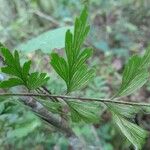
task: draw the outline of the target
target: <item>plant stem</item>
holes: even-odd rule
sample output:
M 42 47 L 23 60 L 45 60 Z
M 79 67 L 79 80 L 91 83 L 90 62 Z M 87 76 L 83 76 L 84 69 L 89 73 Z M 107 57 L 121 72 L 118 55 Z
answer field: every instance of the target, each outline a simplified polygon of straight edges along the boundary
M 75 139 L 76 136 L 72 129 L 69 127 L 63 124 L 62 123 L 55 115 L 42 106 L 39 107 L 40 103 L 35 99 L 32 98 L 22 97 L 20 100 L 27 106 L 38 116 L 43 120 L 52 125 L 61 131 L 65 133 L 67 137 L 72 137 L 72 138 L 74 137 Z
M 132 102 L 128 102 L 116 100 L 118 98 L 112 99 L 106 99 L 96 98 L 92 98 L 76 97 L 69 96 L 59 95 L 43 94 L 26 93 L 0 93 L 0 96 L 29 96 L 33 97 L 31 96 L 38 97 L 49 97 L 53 98 L 72 99 L 84 101 L 92 101 L 106 103 L 122 104 L 124 105 L 139 106 L 145 106 L 150 107 L 150 104 L 146 103 Z

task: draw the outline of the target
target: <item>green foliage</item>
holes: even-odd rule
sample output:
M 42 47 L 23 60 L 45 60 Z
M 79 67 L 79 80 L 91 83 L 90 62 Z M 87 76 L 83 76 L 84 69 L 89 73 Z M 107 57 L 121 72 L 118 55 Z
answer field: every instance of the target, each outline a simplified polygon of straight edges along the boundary
M 7 140 L 14 141 L 21 138 L 26 137 L 29 133 L 33 132 L 36 128 L 40 126 L 41 124 L 39 120 L 34 114 L 29 111 L 25 110 L 25 108 L 21 105 L 18 103 L 17 103 L 15 99 L 9 98 L 7 100 L 3 98 L 1 98 L 0 105 L 0 129 L 1 133 L 0 137 L 1 137 L 0 143 L 6 142 Z M 10 101 L 10 99 L 12 100 L 14 101 Z M 6 138 L 1 138 L 4 137 Z M 2 141 L 3 140 L 5 141 Z
M 65 60 L 62 56 L 61 58 L 58 54 L 54 53 L 51 54 L 51 64 L 55 70 L 66 83 L 67 87 L 67 91 L 68 93 L 78 89 L 86 85 L 87 82 L 93 77 L 94 73 L 93 69 L 88 69 L 87 65 L 85 63 L 92 53 L 92 50 L 89 48 L 87 48 L 81 51 L 81 47 L 89 31 L 89 25 L 86 24 L 87 18 L 87 11 L 85 7 L 80 17 L 76 19 L 75 24 L 74 30 L 74 34 L 71 33 L 69 29 L 66 33 L 65 44 L 65 49 L 67 60 Z
M 110 110 L 112 113 L 114 122 L 116 123 L 122 132 L 127 138 L 135 147 L 137 149 L 141 149 L 143 144 L 145 143 L 145 139 L 147 136 L 148 135 L 146 131 L 140 127 L 135 124 L 131 122 L 130 121 L 131 117 L 133 120 L 133 116 L 138 112 L 139 112 L 140 108 L 138 108 L 131 106 L 116 105 L 112 104 L 109 104 L 107 105 Z
M 25 83 L 23 81 L 18 78 L 11 78 L 5 81 L 3 81 L 0 83 L 0 87 L 3 88 L 8 88 L 20 85 L 23 85 Z
M 130 106 L 124 106 L 123 104 L 119 104 L 115 105 L 116 104 L 107 104 L 107 106 L 110 110 L 116 114 L 120 115 L 121 116 L 130 119 L 128 118 L 133 118 L 135 114 L 138 114 L 136 113 L 140 112 L 140 108 L 138 107 L 133 106 L 129 105 Z
M 117 95 L 115 96 L 124 96 L 128 95 L 132 93 L 136 90 L 138 89 L 146 83 L 149 75 L 148 70 L 150 63 L 150 52 L 149 47 L 142 58 L 136 55 L 131 57 L 125 67 L 125 69 L 123 73 L 123 77 L 121 87 L 119 90 Z M 111 111 L 113 115 L 113 118 L 116 124 L 118 125 L 122 132 L 127 138 L 136 148 L 137 149 L 141 149 L 143 144 L 144 144 L 145 140 L 144 140 L 147 136 L 147 132 L 135 124 L 131 122 L 130 122 L 134 115 L 141 111 L 142 108 L 141 107 L 129 106 L 120 105 L 108 104 L 107 106 Z
M 91 57 L 92 53 L 92 49 L 88 48 L 82 49 L 82 46 L 89 31 L 89 25 L 87 25 L 87 12 L 86 7 L 82 12 L 79 18 L 77 18 L 75 22 L 74 33 L 69 30 L 67 30 L 65 38 L 65 49 L 66 57 L 62 57 L 56 53 L 51 53 L 51 64 L 54 69 L 57 73 L 65 82 L 67 86 L 67 93 L 80 89 L 94 76 L 94 70 L 88 68 L 86 61 Z M 1 47 L 1 51 L 3 56 L 5 60 L 6 66 L 1 68 L 2 72 L 6 74 L 11 75 L 12 77 L 0 83 L 0 88 L 8 88 L 20 85 L 24 85 L 29 90 L 33 90 L 38 88 L 45 84 L 48 80 L 46 73 L 42 73 L 36 72 L 30 73 L 31 61 L 28 61 L 23 64 L 23 67 L 20 63 L 19 53 L 16 50 L 13 55 L 7 48 Z M 148 48 L 143 57 L 140 57 L 136 55 L 131 58 L 125 67 L 121 87 L 118 92 L 115 96 L 118 97 L 126 96 L 132 93 L 144 85 L 148 79 L 149 74 L 148 70 L 150 63 L 150 53 Z M 140 110 L 132 106 L 126 107 L 122 105 L 107 104 L 107 106 L 111 112 L 114 120 L 121 130 L 122 132 L 127 138 L 137 149 L 141 149 L 145 139 L 147 135 L 147 132 L 132 122 L 133 116 Z M 100 106 L 96 103 L 92 102 L 72 101 L 65 101 L 69 108 L 72 120 L 75 122 L 83 121 L 88 123 L 97 122 L 99 117 L 98 113 Z M 7 135 L 12 138 L 17 136 L 20 137 L 25 136 L 38 125 L 33 123 L 29 121 L 30 122 L 24 129 L 24 126 L 16 125 L 16 129 L 12 131 L 12 133 Z M 42 105 L 50 111 L 54 113 L 60 113 L 62 108 L 61 103 L 55 102 L 51 102 L 43 100 L 38 100 Z M 29 42 L 28 46 L 32 49 L 47 48 L 43 47 L 41 42 L 43 38 L 43 35 L 34 40 Z M 0 107 L 0 112 L 3 113 L 6 104 L 2 103 Z M 108 48 L 104 43 L 103 48 Z M 44 38 L 47 38 L 47 34 L 44 34 Z M 97 80 L 95 86 L 102 86 L 98 85 Z M 31 47 L 34 45 L 38 46 L 35 48 Z M 19 132 L 23 130 L 22 134 L 21 136 Z M 37 45 L 32 43 L 38 43 Z M 59 43 L 61 47 L 63 46 Z
M 100 121 L 99 120 L 98 118 L 99 107 L 97 103 L 92 103 L 88 102 L 90 103 L 86 102 L 87 103 L 80 101 L 70 101 L 68 102 L 67 102 L 69 106 L 71 113 L 71 117 L 74 122 L 78 122 L 83 121 L 87 123 L 96 122 Z
M 35 72 L 30 74 L 29 70 L 30 72 L 31 61 L 28 61 L 23 64 L 23 66 L 21 66 L 18 51 L 15 51 L 13 56 L 11 53 L 7 48 L 1 47 L 1 51 L 3 56 L 5 60 L 6 66 L 1 68 L 1 71 L 6 74 L 13 76 L 14 77 L 7 79 L 9 80 L 2 81 L 0 84 L 0 88 L 8 88 L 20 85 L 24 85 L 26 87 L 30 90 L 32 90 L 36 89 L 44 84 L 48 81 L 49 77 L 47 77 L 46 73 L 41 73 Z
M 123 74 L 122 83 L 118 93 L 117 96 L 126 96 L 132 93 L 144 85 L 147 81 L 149 76 L 148 69 L 150 65 L 150 49 L 148 48 L 143 57 L 140 57 L 136 55 L 131 57 L 125 67 Z
M 36 88 L 40 87 L 46 83 L 49 79 L 49 76 L 48 78 L 46 73 L 42 73 L 34 72 L 35 73 L 31 73 L 27 80 L 27 87 L 31 90 L 38 89 Z
M 145 142 L 145 138 L 147 137 L 147 133 L 146 131 L 135 124 L 130 122 L 122 117 L 114 113 L 113 114 L 113 118 L 116 124 L 118 125 L 122 132 L 127 138 L 135 147 L 136 149 L 140 150 Z
M 61 113 L 61 109 L 62 105 L 61 102 L 56 102 L 50 101 L 39 99 L 39 102 L 46 108 L 51 112 L 55 113 L 59 113 L 57 114 Z

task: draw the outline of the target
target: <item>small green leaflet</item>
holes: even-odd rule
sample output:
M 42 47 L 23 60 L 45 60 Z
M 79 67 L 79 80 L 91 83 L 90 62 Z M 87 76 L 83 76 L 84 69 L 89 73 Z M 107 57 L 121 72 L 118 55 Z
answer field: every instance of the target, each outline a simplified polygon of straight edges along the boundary
M 35 72 L 30 74 L 31 61 L 28 61 L 23 64 L 23 66 L 21 66 L 18 51 L 16 51 L 15 50 L 14 55 L 6 48 L 5 47 L 1 47 L 0 49 L 3 56 L 5 60 L 6 66 L 1 68 L 1 71 L 6 74 L 13 76 L 7 80 L 0 82 L 0 88 L 8 88 L 20 85 L 22 85 L 26 86 L 29 90 L 33 90 L 36 89 L 41 86 L 47 82 L 49 78 L 47 77 L 46 73 L 41 73 Z
M 116 114 L 120 115 L 122 117 L 126 118 L 130 119 L 128 118 L 133 118 L 135 115 L 136 114 L 141 111 L 141 108 L 140 107 L 130 106 L 132 105 L 126 106 L 122 104 L 116 104 L 118 105 L 114 104 L 107 104 L 107 106 L 110 110 Z
M 76 101 L 68 101 L 67 103 L 69 106 L 71 113 L 71 115 L 72 121 L 77 122 L 83 121 L 87 123 L 98 122 L 99 120 L 99 114 L 98 116 L 99 109 L 99 105 L 95 103 L 91 102 L 93 103 L 88 102 Z
M 4 81 L 3 80 L 0 84 L 0 88 L 9 88 L 20 85 L 24 85 L 24 83 L 21 79 L 17 78 L 9 78 L 8 80 Z
M 140 127 L 135 124 L 131 122 L 130 122 L 122 117 L 114 113 L 113 114 L 113 118 L 115 122 L 119 127 L 122 132 L 127 138 L 134 146 L 136 149 L 137 150 L 141 150 L 147 136 L 148 135 L 146 131 Z
M 68 58 L 64 59 L 64 58 L 59 56 L 58 54 L 54 53 L 51 54 L 51 64 L 55 70 L 59 75 L 65 82 L 67 86 L 67 91 L 68 93 L 72 91 L 76 90 L 86 85 L 89 80 L 94 76 L 94 70 L 88 68 L 85 62 L 86 62 L 89 57 L 91 57 L 92 53 L 92 49 L 90 48 L 86 48 L 82 50 L 81 51 L 81 47 L 89 31 L 89 25 L 87 25 L 87 12 L 86 7 L 82 12 L 79 18 L 76 19 L 75 24 L 74 30 L 74 34 L 73 35 L 69 29 L 66 33 L 65 42 L 65 47 L 66 57 Z
M 49 76 L 48 78 L 46 73 L 42 73 L 34 72 L 35 73 L 31 73 L 28 78 L 27 81 L 27 87 L 31 90 L 38 89 L 36 88 L 40 87 L 46 83 L 49 79 Z
M 114 122 L 117 124 L 122 132 L 126 137 L 136 148 L 137 149 L 141 149 L 145 141 L 145 139 L 147 136 L 147 132 L 143 129 L 135 124 L 129 121 L 129 120 L 133 119 L 134 116 L 139 112 L 140 112 L 141 108 L 139 107 L 129 106 L 125 106 L 121 104 L 119 105 L 111 104 L 107 104 L 107 106 L 110 110 L 112 113 Z
M 17 51 L 14 52 L 14 57 L 9 50 L 7 48 L 1 47 L 1 51 L 3 56 L 5 60 L 6 66 L 1 68 L 2 72 L 7 74 L 15 76 L 19 78 L 22 78 L 22 71 L 19 60 L 19 55 Z
M 147 81 L 149 76 L 148 69 L 148 68 L 150 65 L 150 48 L 148 48 L 143 57 L 140 57 L 136 55 L 131 57 L 125 67 L 125 69 L 123 73 L 123 75 L 121 87 L 117 95 L 118 96 L 126 96 L 132 93 L 136 90 L 143 86 Z

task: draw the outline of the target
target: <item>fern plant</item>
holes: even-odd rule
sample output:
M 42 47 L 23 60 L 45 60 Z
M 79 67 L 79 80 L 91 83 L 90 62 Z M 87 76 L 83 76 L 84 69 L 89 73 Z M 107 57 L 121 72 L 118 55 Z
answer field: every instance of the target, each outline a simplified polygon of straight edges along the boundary
M 8 49 L 1 45 L 1 52 L 3 59 L 4 57 L 5 66 L 1 68 L 2 72 L 9 75 L 11 77 L 7 80 L 0 82 L 0 88 L 10 88 L 16 86 L 26 86 L 28 93 L 1 93 L 0 96 L 38 96 L 38 102 L 42 104 L 44 108 L 45 108 L 51 112 L 61 114 L 62 113 L 61 109 L 62 109 L 64 105 L 59 99 L 62 99 L 67 105 L 70 111 L 64 115 L 71 116 L 72 121 L 77 122 L 83 121 L 87 123 L 92 123 L 98 120 L 98 114 L 101 104 L 105 105 L 112 114 L 112 118 L 129 141 L 133 144 L 135 148 L 141 150 L 147 136 L 148 136 L 148 132 L 136 125 L 133 121 L 133 116 L 137 113 L 142 109 L 146 108 L 150 106 L 149 104 L 132 102 L 125 102 L 117 100 L 118 99 L 131 94 L 141 87 L 147 82 L 149 75 L 148 69 L 150 65 L 150 49 L 147 49 L 145 53 L 142 57 L 136 55 L 131 57 L 125 67 L 123 74 L 121 86 L 113 97 L 109 99 L 93 98 L 89 98 L 75 97 L 63 95 L 51 95 L 50 91 L 47 90 L 48 94 L 42 93 L 37 93 L 37 91 L 42 91 L 38 89 L 42 89 L 44 84 L 45 85 L 49 78 L 46 73 L 42 73 L 36 72 L 31 73 L 30 69 L 31 67 L 31 61 L 28 61 L 21 65 L 19 56 L 18 51 L 15 51 L 13 55 Z M 66 33 L 65 40 L 65 56 L 63 57 L 56 53 L 51 53 L 51 59 L 50 63 L 59 76 L 63 79 L 66 84 L 67 90 L 67 94 L 77 90 L 81 90 L 90 80 L 94 75 L 94 69 L 88 67 L 87 62 L 88 58 L 90 58 L 92 54 L 92 48 L 83 48 L 83 43 L 86 38 L 90 28 L 87 22 L 87 9 L 85 8 L 82 12 L 80 16 L 75 20 L 74 30 L 73 34 L 69 29 Z M 51 98 L 51 100 L 57 100 L 55 101 L 47 101 L 47 98 Z

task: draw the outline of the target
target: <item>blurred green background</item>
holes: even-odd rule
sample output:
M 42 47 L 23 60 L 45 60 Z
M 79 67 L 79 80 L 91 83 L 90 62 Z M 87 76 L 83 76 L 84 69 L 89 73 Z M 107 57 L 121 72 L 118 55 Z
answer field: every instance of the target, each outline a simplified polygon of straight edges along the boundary
M 49 55 L 54 49 L 60 53 L 63 53 L 65 31 L 69 28 L 72 30 L 75 17 L 78 16 L 85 4 L 88 6 L 89 12 L 89 22 L 91 26 L 90 34 L 85 42 L 85 46 L 91 46 L 94 50 L 93 56 L 88 63 L 97 69 L 96 76 L 82 91 L 76 91 L 75 95 L 90 97 L 101 97 L 106 98 L 111 96 L 117 89 L 121 81 L 121 76 L 124 65 L 131 54 L 140 53 L 142 54 L 145 48 L 149 45 L 150 39 L 150 0 L 0 0 L 0 42 L 4 44 L 11 49 L 16 49 L 21 51 L 23 61 L 28 58 L 34 60 L 33 70 L 43 71 L 47 72 L 51 77 L 47 85 L 48 89 L 55 94 L 64 94 L 65 86 L 61 79 L 57 77 L 55 72 L 49 67 Z M 69 140 L 61 133 L 57 132 L 54 128 L 47 125 L 42 122 L 31 112 L 27 108 L 23 107 L 14 99 L 10 101 L 1 98 L 0 109 L 0 150 L 71 150 Z M 84 145 L 83 149 L 88 150 L 133 150 L 129 143 L 114 125 L 110 115 L 105 108 L 101 108 L 99 116 L 99 122 L 96 124 L 72 124 L 72 127 Z M 131 96 L 123 100 L 131 101 L 143 101 L 150 102 L 150 83 L 147 83 L 146 86 Z M 139 114 L 135 117 L 137 124 L 150 131 L 150 116 Z M 143 150 L 150 150 L 150 139 L 147 140 Z M 13 91 L 18 90 L 14 88 Z

